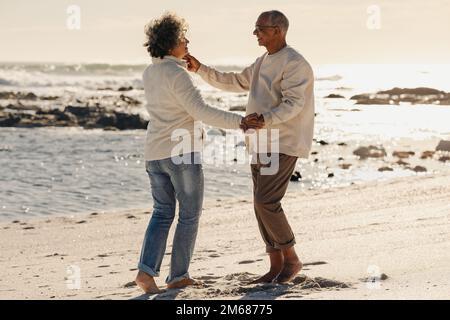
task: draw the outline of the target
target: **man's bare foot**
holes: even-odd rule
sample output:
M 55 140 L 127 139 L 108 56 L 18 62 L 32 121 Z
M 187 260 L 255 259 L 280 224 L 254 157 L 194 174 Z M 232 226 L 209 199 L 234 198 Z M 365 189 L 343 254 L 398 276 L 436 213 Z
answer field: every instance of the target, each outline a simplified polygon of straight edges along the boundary
M 269 253 L 270 261 L 270 271 L 261 277 L 251 282 L 249 283 L 251 284 L 266 283 L 271 283 L 279 274 L 282 271 L 283 267 L 283 263 L 284 259 L 283 254 L 279 251 L 276 251 Z
M 200 286 L 202 285 L 201 282 L 196 281 L 193 279 L 189 278 L 185 278 L 177 282 L 169 284 L 167 286 L 168 289 L 174 289 L 183 288 L 189 286 Z
M 301 270 L 303 266 L 301 262 L 298 260 L 295 262 L 285 262 L 284 266 L 281 272 L 276 279 L 277 284 L 278 283 L 284 283 L 288 282 L 294 278 Z
M 147 294 L 158 294 L 164 292 L 164 291 L 159 289 L 155 282 L 153 277 L 142 271 L 139 271 L 137 276 L 135 280 L 136 284 Z

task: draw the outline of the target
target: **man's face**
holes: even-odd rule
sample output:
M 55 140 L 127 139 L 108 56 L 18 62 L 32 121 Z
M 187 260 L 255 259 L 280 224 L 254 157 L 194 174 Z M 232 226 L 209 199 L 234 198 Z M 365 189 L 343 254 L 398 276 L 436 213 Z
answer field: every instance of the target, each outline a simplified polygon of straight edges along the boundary
M 271 42 L 275 40 L 277 35 L 279 32 L 279 27 L 275 26 L 272 25 L 268 16 L 261 15 L 258 19 L 255 24 L 255 28 L 253 32 L 253 33 L 257 38 L 259 46 L 263 46 L 267 47 Z

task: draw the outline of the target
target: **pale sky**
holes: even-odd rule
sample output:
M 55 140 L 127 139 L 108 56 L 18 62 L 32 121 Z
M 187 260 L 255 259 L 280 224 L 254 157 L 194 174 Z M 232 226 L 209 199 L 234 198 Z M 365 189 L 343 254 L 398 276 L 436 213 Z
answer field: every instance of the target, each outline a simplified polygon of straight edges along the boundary
M 0 61 L 41 62 L 94 62 L 117 63 L 145 63 L 150 60 L 142 44 L 144 40 L 144 25 L 167 10 L 173 11 L 187 20 L 189 24 L 190 51 L 202 61 L 217 64 L 235 63 L 239 64 L 251 62 L 265 50 L 258 46 L 252 33 L 255 22 L 260 12 L 270 9 L 277 9 L 285 13 L 291 22 L 287 41 L 314 64 L 339 63 L 450 63 L 450 43 L 449 39 L 450 25 L 450 0 L 312 0 L 308 1 L 298 0 L 225 0 L 221 1 L 191 0 L 163 0 L 157 1 L 145 0 L 0 0 Z M 81 30 L 69 30 L 66 25 L 68 15 L 66 11 L 69 5 L 78 5 L 81 10 Z M 375 4 L 380 10 L 380 29 L 368 29 L 367 20 L 374 22 L 374 13 L 367 8 Z

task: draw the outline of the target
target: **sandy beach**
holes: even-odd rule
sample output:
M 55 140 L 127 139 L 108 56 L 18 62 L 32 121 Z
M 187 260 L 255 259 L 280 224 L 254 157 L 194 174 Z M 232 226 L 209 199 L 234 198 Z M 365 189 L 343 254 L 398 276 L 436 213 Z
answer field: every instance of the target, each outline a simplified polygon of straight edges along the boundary
M 193 277 L 203 282 L 203 287 L 168 291 L 159 295 L 143 295 L 133 283 L 142 240 L 150 217 L 150 208 L 102 213 L 92 213 L 70 217 L 54 217 L 0 223 L 0 299 L 417 299 L 450 299 L 450 174 L 439 175 L 422 175 L 375 183 L 326 190 L 288 191 L 284 201 L 284 206 L 297 238 L 297 250 L 305 266 L 293 282 L 285 285 L 248 285 L 247 281 L 266 271 L 268 263 L 256 223 L 250 198 L 214 199 L 205 202 L 196 249 L 190 271 Z M 168 256 L 163 262 L 161 276 L 157 281 L 161 287 L 168 272 Z

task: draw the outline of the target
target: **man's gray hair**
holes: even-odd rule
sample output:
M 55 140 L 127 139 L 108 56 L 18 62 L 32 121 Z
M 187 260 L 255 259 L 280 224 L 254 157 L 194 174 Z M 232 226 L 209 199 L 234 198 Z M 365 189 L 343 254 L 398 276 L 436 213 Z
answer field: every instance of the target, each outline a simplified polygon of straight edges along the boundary
M 289 26 L 289 21 L 285 15 L 281 12 L 276 10 L 270 10 L 272 11 L 267 11 L 262 13 L 261 15 L 267 15 L 272 25 L 277 26 L 279 26 L 285 34 L 288 30 Z

